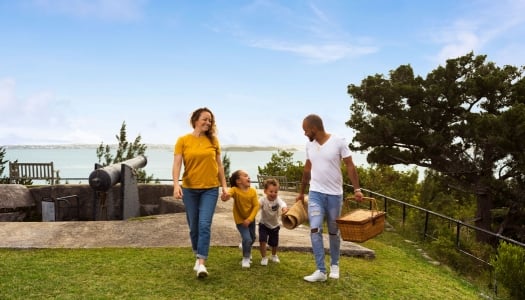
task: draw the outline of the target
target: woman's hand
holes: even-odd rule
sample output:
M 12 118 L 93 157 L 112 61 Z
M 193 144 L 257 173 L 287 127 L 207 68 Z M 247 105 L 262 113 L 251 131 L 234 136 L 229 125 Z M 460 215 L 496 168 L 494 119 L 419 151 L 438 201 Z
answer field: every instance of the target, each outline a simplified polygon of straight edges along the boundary
M 176 199 L 182 199 L 183 195 L 181 187 L 177 185 L 178 186 L 174 186 L 173 197 Z

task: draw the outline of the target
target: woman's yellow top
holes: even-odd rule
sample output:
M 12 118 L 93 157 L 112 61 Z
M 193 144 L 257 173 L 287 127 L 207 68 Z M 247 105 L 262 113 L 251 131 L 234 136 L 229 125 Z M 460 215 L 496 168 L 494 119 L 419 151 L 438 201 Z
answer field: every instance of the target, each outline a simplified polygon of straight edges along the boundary
M 180 137 L 177 141 L 174 148 L 174 154 L 181 154 L 182 156 L 184 170 L 182 178 L 182 188 L 203 189 L 218 187 L 220 186 L 218 165 L 216 160 L 218 154 L 220 157 L 220 146 L 218 140 L 215 138 L 213 142 L 206 136 L 201 136 L 197 137 L 191 134 L 188 134 Z

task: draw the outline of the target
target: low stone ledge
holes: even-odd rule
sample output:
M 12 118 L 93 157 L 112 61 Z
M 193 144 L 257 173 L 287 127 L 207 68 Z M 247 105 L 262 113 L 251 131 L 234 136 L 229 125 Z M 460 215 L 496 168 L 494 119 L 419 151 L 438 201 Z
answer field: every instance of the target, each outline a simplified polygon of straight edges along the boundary
M 26 186 L 17 184 L 0 184 L 0 222 L 13 222 L 24 221 L 28 216 L 28 212 L 36 205 L 29 190 Z
M 160 197 L 159 213 L 161 214 L 180 213 L 185 212 L 185 207 L 183 201 L 175 198 L 171 196 Z

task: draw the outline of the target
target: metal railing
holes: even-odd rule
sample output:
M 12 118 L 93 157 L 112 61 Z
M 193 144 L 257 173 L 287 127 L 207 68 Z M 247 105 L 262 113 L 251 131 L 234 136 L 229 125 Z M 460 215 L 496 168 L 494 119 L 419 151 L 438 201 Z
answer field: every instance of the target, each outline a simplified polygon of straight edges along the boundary
M 456 224 L 456 246 L 459 246 L 461 230 L 461 227 L 465 227 L 478 232 L 481 232 L 499 240 L 503 240 L 509 243 L 525 248 L 525 243 L 520 242 L 515 240 L 472 225 L 464 222 L 427 209 L 411 204 L 390 197 L 367 189 L 361 188 L 362 191 L 383 200 L 384 211 L 388 214 L 389 202 L 397 204 L 402 207 L 402 224 L 405 224 L 407 216 L 407 208 L 415 209 L 425 214 L 425 219 L 423 231 L 423 237 L 433 237 L 428 233 L 429 225 L 429 217 L 434 216 L 450 222 Z
M 392 205 L 398 205 L 401 209 L 401 224 L 404 226 L 407 220 L 408 214 L 407 209 L 413 209 L 420 213 L 424 213 L 424 222 L 422 231 L 423 239 L 429 238 L 438 239 L 429 233 L 430 227 L 430 218 L 433 217 L 449 222 L 449 224 L 454 224 L 455 230 L 455 249 L 459 252 L 481 263 L 490 269 L 492 276 L 494 293 L 497 294 L 497 285 L 495 276 L 493 272 L 494 267 L 490 262 L 463 248 L 461 244 L 461 234 L 464 228 L 465 229 L 488 235 L 499 242 L 504 241 L 514 245 L 519 246 L 525 249 L 525 243 L 506 237 L 464 222 L 424 208 L 398 200 L 393 198 L 367 189 L 361 188 L 362 192 L 377 198 L 378 206 L 382 201 L 383 205 L 383 211 L 386 211 L 387 220 L 392 218 L 391 214 L 389 214 L 389 210 Z M 351 185 L 345 184 L 346 186 L 351 187 Z

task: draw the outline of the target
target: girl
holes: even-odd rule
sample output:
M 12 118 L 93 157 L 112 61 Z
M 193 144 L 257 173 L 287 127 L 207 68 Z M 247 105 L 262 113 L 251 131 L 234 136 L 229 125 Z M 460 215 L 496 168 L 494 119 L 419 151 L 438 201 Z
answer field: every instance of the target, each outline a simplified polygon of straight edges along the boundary
M 259 209 L 259 203 L 257 193 L 255 188 L 251 187 L 251 183 L 249 175 L 243 170 L 237 170 L 230 176 L 230 187 L 227 194 L 221 196 L 221 201 L 228 201 L 231 196 L 234 200 L 233 211 L 234 220 L 242 239 L 242 248 L 243 256 L 241 264 L 243 268 L 249 268 L 250 264 L 251 250 L 256 238 L 255 227 L 255 218 Z

